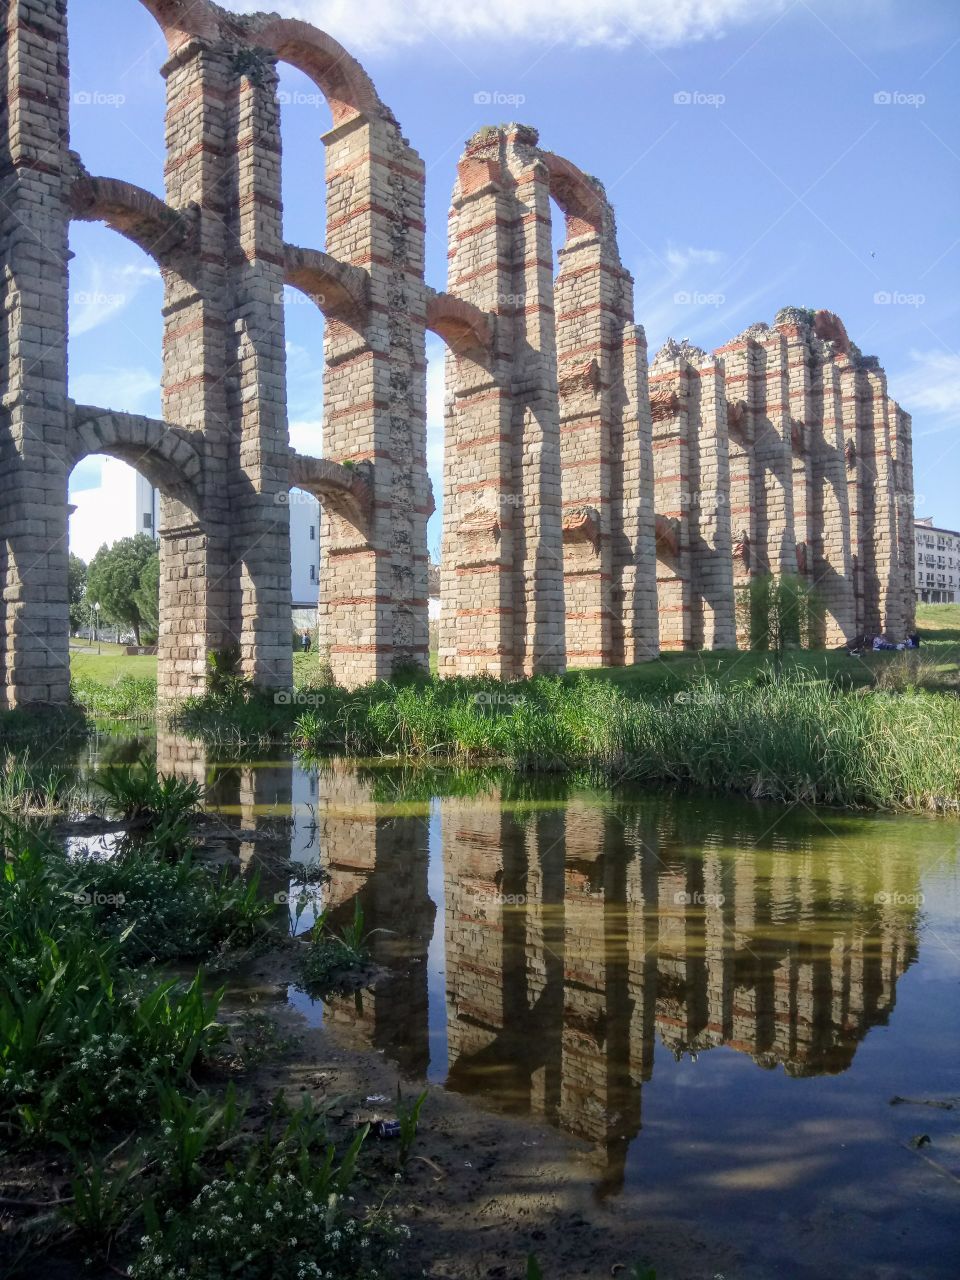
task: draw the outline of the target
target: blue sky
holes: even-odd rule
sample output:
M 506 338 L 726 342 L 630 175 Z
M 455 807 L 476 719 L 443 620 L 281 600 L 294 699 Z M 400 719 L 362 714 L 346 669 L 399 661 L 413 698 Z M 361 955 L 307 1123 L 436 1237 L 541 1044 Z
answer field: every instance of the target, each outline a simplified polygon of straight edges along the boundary
M 917 512 L 960 527 L 960 218 L 960 9 L 950 0 L 649 0 L 492 0 L 459 6 L 427 0 L 270 0 L 269 8 L 323 25 L 363 62 L 427 166 L 428 282 L 445 286 L 446 217 L 456 164 L 466 139 L 482 125 L 515 119 L 539 127 L 542 143 L 602 179 L 616 208 L 623 261 L 636 279 L 636 318 L 645 326 L 652 355 L 668 335 L 713 348 L 787 304 L 837 311 L 855 342 L 887 369 L 891 392 L 913 415 Z M 71 0 L 72 145 L 92 173 L 121 177 L 163 195 L 163 39 L 151 16 L 134 0 Z M 104 227 L 76 224 L 72 236 L 70 379 L 76 400 L 159 415 L 161 283 L 150 259 Z M 323 248 L 323 134 L 330 122 L 325 102 L 304 75 L 283 69 L 285 238 Z M 292 291 L 287 310 L 291 436 L 300 450 L 320 454 L 322 317 Z M 442 349 L 438 339 L 428 345 L 431 471 L 440 496 Z M 74 488 L 97 483 L 97 463 L 90 459 L 75 472 Z

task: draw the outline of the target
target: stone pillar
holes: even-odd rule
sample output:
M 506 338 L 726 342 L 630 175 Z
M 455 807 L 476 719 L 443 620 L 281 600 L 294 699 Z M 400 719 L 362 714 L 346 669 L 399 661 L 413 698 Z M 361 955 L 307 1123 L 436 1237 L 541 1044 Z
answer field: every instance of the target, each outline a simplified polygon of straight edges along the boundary
M 65 6 L 55 0 L 8 0 L 4 5 L 4 79 L 0 96 L 0 239 L 4 275 L 0 289 L 0 464 L 0 585 L 3 591 L 0 618 L 0 708 L 10 708 L 30 703 L 64 703 L 69 695 L 67 568 L 67 333 L 68 187 L 71 168 L 68 156 L 68 74 Z
M 517 302 L 513 295 L 512 224 L 516 213 L 499 154 L 472 154 L 470 147 L 460 162 L 449 220 L 449 292 L 499 316 L 494 353 L 447 351 L 445 360 L 444 477 L 439 673 L 444 676 L 484 673 L 510 678 L 516 671 L 513 628 L 515 579 L 514 564 L 514 533 L 520 499 L 513 473 L 511 358 L 508 346 Z
M 809 348 L 814 336 L 807 330 L 795 326 L 783 330 L 786 349 L 789 436 L 792 458 L 792 492 L 795 547 L 795 573 L 809 585 L 813 586 L 813 559 L 812 548 L 815 536 L 811 444 L 811 430 L 813 407 Z
M 504 678 L 565 669 L 559 440 L 548 175 L 536 149 L 537 133 L 523 125 L 484 130 L 471 140 L 460 166 L 451 225 L 450 293 L 497 314 L 496 353 L 487 378 L 473 362 L 447 362 L 450 442 L 445 452 L 444 601 L 441 637 L 442 670 L 449 674 L 484 670 Z
M 736 644 L 747 649 L 750 644 L 749 612 L 745 597 L 756 564 L 757 524 L 755 461 L 753 449 L 752 364 L 755 358 L 756 336 L 766 331 L 765 324 L 752 327 L 714 353 L 723 372 L 728 446 L 728 502 L 732 564 L 732 583 L 735 602 Z
M 857 372 L 848 354 L 840 351 L 835 359 L 839 376 L 844 457 L 850 525 L 850 548 L 855 610 L 855 633 L 862 636 L 867 630 L 864 603 L 864 589 L 863 572 L 865 526 L 872 513 L 865 506 L 865 498 L 861 452 L 861 434 Z
M 554 281 L 559 405 L 566 650 L 568 662 L 579 668 L 611 665 L 614 615 L 611 531 L 612 467 L 611 444 L 622 396 L 621 337 L 623 323 L 633 319 L 622 312 L 621 268 L 612 211 L 598 188 L 582 178 L 585 195 L 578 192 L 564 200 L 562 185 L 559 195 L 566 216 L 567 240 L 559 252 L 559 271 Z
M 755 350 L 756 357 L 753 408 L 754 450 L 757 466 L 755 500 L 757 511 L 757 573 L 769 573 L 776 577 L 796 573 L 796 542 L 793 513 L 793 467 L 787 371 L 787 344 L 790 339 L 802 338 L 802 331 L 788 320 L 780 321 L 780 312 L 774 329 L 761 336 Z
M 330 656 L 336 676 L 349 686 L 388 676 L 398 662 L 428 667 L 426 523 L 433 506 L 426 466 L 426 437 L 423 164 L 383 107 L 378 115 L 356 115 L 338 124 L 323 137 L 327 152 L 327 251 L 340 261 L 365 268 L 369 275 L 369 309 L 363 326 L 332 319 L 325 328 L 324 456 L 346 464 L 372 463 L 373 500 L 369 528 L 359 530 L 341 515 L 327 511 L 321 529 L 320 647 Z
M 226 211 L 231 319 L 227 397 L 232 433 L 229 492 L 231 515 L 231 559 L 238 572 L 240 671 L 259 686 L 289 688 L 292 683 L 290 544 L 287 496 L 289 491 L 283 296 L 284 248 L 282 232 L 280 110 L 276 95 L 276 70 L 270 57 L 244 50 L 235 58 L 245 71 L 235 72 L 231 86 L 231 171 Z
M 694 649 L 732 649 L 736 647 L 736 630 L 729 501 L 729 451 L 723 369 L 714 357 L 704 356 L 699 365 L 687 365 L 688 495 L 688 536 L 691 572 L 691 644 Z
M 895 465 L 896 410 L 887 395 L 886 376 L 874 358 L 867 358 L 858 372 L 862 392 L 860 403 L 862 418 L 861 437 L 862 459 L 866 503 L 870 508 L 870 519 L 865 524 L 863 572 L 865 629 L 868 633 L 881 632 L 896 642 L 903 638 L 904 621 L 899 558 Z
M 813 543 L 811 551 L 812 580 L 822 611 L 822 627 L 816 639 L 827 647 L 835 647 L 855 637 L 857 625 L 843 424 L 841 378 L 833 352 L 824 349 L 815 369 L 811 390 L 812 411 L 808 436 L 811 458 L 813 498 Z
M 544 158 L 551 176 L 551 194 L 566 215 L 567 240 L 560 252 L 560 270 L 555 282 L 562 491 L 564 514 L 564 574 L 567 660 L 581 666 L 617 665 L 651 657 L 658 651 L 655 597 L 655 517 L 652 501 L 652 456 L 648 402 L 645 337 L 633 320 L 633 281 L 620 262 L 614 215 L 601 187 L 568 162 L 548 154 Z
M 561 673 L 566 667 L 564 623 L 560 455 L 550 207 L 548 174 L 536 151 L 538 136 L 535 130 L 518 125 L 503 134 L 504 168 L 514 193 L 515 290 L 524 300 L 515 311 L 513 327 L 513 469 L 522 490 L 514 546 L 518 576 L 514 594 L 514 630 L 516 661 L 520 674 Z
M 916 625 L 914 493 L 912 450 L 912 418 L 892 401 L 891 407 L 896 420 L 895 445 L 895 488 L 898 534 L 900 577 L 899 589 L 902 601 L 904 635 L 913 634 Z
M 239 601 L 231 562 L 228 476 L 233 442 L 225 397 L 228 294 L 225 233 L 229 189 L 227 159 L 230 143 L 229 99 L 236 80 L 227 52 L 196 38 L 180 44 L 162 69 L 167 89 L 165 184 L 167 203 L 174 208 L 196 207 L 197 229 L 191 251 L 173 255 L 164 272 L 163 419 L 202 433 L 204 472 L 199 488 L 200 511 L 194 511 L 172 496 L 162 496 L 160 518 L 161 595 L 158 652 L 158 694 L 161 700 L 202 692 L 206 685 L 208 652 L 233 649 L 239 630 Z
M 653 360 L 649 378 L 655 487 L 657 574 L 657 593 L 661 650 L 688 649 L 692 644 L 692 593 L 689 542 L 689 440 L 687 418 L 687 374 L 681 348 L 670 339 Z
M 659 621 L 657 595 L 657 568 L 654 464 L 646 337 L 642 326 L 630 322 L 623 327 L 621 342 L 623 400 L 611 443 L 611 528 L 613 587 L 613 617 L 612 660 L 615 665 L 627 665 L 656 657 L 659 652 Z M 633 312 L 632 291 L 624 284 L 624 310 Z

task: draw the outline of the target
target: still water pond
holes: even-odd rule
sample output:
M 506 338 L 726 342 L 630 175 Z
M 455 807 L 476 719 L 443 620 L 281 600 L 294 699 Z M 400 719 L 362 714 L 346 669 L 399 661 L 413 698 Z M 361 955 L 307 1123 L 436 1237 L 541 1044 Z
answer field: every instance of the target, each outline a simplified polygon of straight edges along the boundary
M 286 760 L 213 765 L 196 758 L 197 746 L 160 738 L 159 767 L 194 765 L 209 786 L 210 803 L 247 835 L 287 819 L 292 859 L 321 865 L 330 875 L 322 893 L 336 921 L 349 922 L 359 899 L 376 958 L 390 973 L 369 993 L 314 1003 L 294 990 L 286 998 L 343 1043 L 383 1053 L 405 1073 L 471 1097 L 476 1105 L 548 1123 L 565 1133 L 598 1198 L 621 1198 L 630 1213 L 685 1217 L 735 1242 L 749 1236 L 769 1276 L 841 1275 L 852 1250 L 863 1275 L 936 1277 L 960 1275 L 960 867 L 958 823 L 938 819 L 874 817 L 646 792 L 597 791 L 548 780 L 432 774 L 345 761 L 305 769 Z

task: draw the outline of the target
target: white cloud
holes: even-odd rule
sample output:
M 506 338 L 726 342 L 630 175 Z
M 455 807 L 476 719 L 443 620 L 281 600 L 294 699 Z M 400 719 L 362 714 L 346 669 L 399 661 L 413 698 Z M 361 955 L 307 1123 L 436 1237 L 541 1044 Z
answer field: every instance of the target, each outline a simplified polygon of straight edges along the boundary
M 75 337 L 98 328 L 127 307 L 148 281 L 160 281 L 160 272 L 155 265 L 118 265 L 105 260 L 87 260 L 86 267 L 78 279 L 72 279 L 69 300 L 69 325 L 71 335 Z
M 322 420 L 294 420 L 289 423 L 289 441 L 292 448 L 297 452 L 305 456 L 314 457 L 322 457 Z
M 324 366 L 323 365 L 322 330 L 314 350 L 289 339 L 286 342 L 286 352 L 287 408 L 292 422 L 314 422 L 322 407 L 323 397 Z
M 929 434 L 960 426 L 960 355 L 952 352 L 910 350 L 911 365 L 902 374 L 889 376 L 888 380 L 891 393 L 907 412 L 916 417 L 924 413 L 936 421 L 928 428 L 918 434 Z
M 666 251 L 665 260 L 668 267 L 677 274 L 682 274 L 693 267 L 712 266 L 717 265 L 724 261 L 725 255 L 722 251 L 711 249 L 699 249 L 691 246 L 684 248 L 670 244 Z
M 276 7 L 284 16 L 305 19 L 339 39 L 350 52 L 379 52 L 436 40 L 445 45 L 480 40 L 524 42 L 547 45 L 624 47 L 640 42 L 648 46 L 675 46 L 724 35 L 728 27 L 768 20 L 786 9 L 788 0 L 597 0 L 588 5 L 579 0 L 477 0 L 472 4 L 452 4 L 447 0 L 368 0 L 362 6 L 354 0 L 276 0 Z M 249 11 L 249 0 L 227 0 L 227 7 L 237 12 Z

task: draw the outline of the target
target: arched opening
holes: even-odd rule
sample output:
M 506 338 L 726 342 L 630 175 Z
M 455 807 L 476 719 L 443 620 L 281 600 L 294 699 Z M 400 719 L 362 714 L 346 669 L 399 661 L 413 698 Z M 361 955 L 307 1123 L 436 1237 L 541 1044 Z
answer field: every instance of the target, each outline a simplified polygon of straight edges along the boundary
M 199 477 L 199 454 L 189 455 L 186 467 L 180 462 L 179 441 L 173 443 L 163 423 L 116 414 L 87 414 L 83 408 L 77 411 L 79 450 L 86 450 L 90 438 L 99 441 L 100 453 L 81 453 L 71 471 L 69 484 L 80 469 L 96 458 L 101 482 L 93 488 L 72 489 L 69 506 L 69 615 L 72 652 L 89 652 L 94 643 L 100 653 L 104 636 L 113 630 L 113 642 L 156 650 L 161 631 L 173 625 L 165 614 L 175 602 L 175 592 L 163 592 L 160 558 L 160 496 L 165 495 L 195 511 L 198 505 L 193 477 Z M 142 441 L 147 422 L 155 426 L 153 446 Z
M 299 456 L 321 459 L 323 451 L 323 350 L 325 322 L 323 313 L 312 296 L 288 284 L 284 289 L 285 334 L 289 446 Z M 295 485 L 289 491 L 289 511 L 292 631 L 291 641 L 296 649 L 304 650 L 304 635 L 309 643 L 309 652 L 315 652 L 320 573 L 321 524 L 323 515 L 316 495 Z
M 108 627 L 109 610 L 104 610 L 102 602 L 95 602 L 84 594 L 87 569 L 102 545 L 142 536 L 154 541 L 159 536 L 160 481 L 164 478 L 160 452 L 154 452 L 143 431 L 136 444 L 120 426 L 124 414 L 155 422 L 160 416 L 162 317 L 163 288 L 158 265 L 134 244 L 100 225 L 72 223 L 69 302 L 68 391 L 73 402 L 118 411 L 118 420 L 86 414 L 82 425 L 74 421 L 69 432 L 71 454 L 67 461 L 68 538 L 71 648 L 83 650 Z M 88 645 L 77 644 L 78 633 L 86 633 Z M 92 605 L 102 603 L 99 619 Z
M 163 191 L 165 134 L 164 116 L 165 86 L 160 70 L 169 55 L 164 33 L 145 6 L 125 0 L 96 0 L 95 4 L 69 3 L 67 7 L 70 73 L 70 114 L 71 148 L 81 156 L 90 173 L 122 174 L 127 180 L 158 193 Z M 109 56 L 105 56 L 105 32 L 109 33 Z
M 326 150 L 321 140 L 331 123 L 330 110 L 323 92 L 301 69 L 281 61 L 278 66 L 278 99 L 280 106 L 280 127 L 282 143 L 282 165 L 281 182 L 283 209 L 283 235 L 287 243 L 322 249 L 324 245 L 327 212 L 326 189 Z
M 427 522 L 427 545 L 430 562 L 428 573 L 428 602 L 430 663 L 432 672 L 438 670 L 439 632 L 442 603 L 441 589 L 442 541 L 444 490 L 443 484 L 445 452 L 445 386 L 446 354 L 445 344 L 439 335 L 428 332 L 425 345 L 426 371 L 426 403 L 427 467 L 434 498 L 434 509 Z

